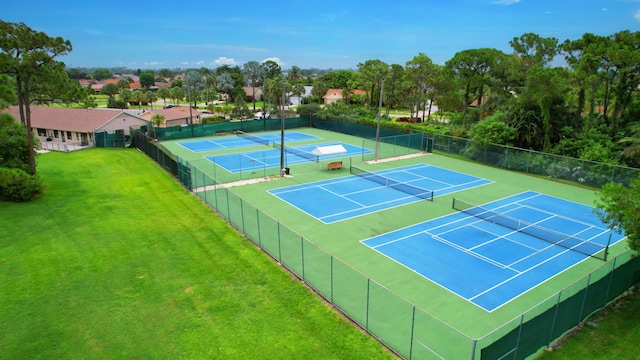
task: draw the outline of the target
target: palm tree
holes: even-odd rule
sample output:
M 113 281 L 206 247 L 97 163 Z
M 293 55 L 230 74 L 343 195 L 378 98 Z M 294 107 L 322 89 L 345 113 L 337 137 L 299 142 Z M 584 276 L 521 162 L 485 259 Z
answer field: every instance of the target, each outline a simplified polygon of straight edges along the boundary
M 299 98 L 299 102 L 298 105 L 302 105 L 302 95 L 305 94 L 306 90 L 304 86 L 301 82 L 296 82 L 292 87 L 292 88 L 291 92 Z
M 231 76 L 228 72 L 224 72 L 219 76 L 217 78 L 217 85 L 219 90 L 227 95 L 226 98 L 226 103 L 228 104 L 229 102 L 230 92 L 234 87 L 235 83 Z
M 166 107 L 166 99 L 171 97 L 171 93 L 169 88 L 165 87 L 160 87 L 157 92 L 156 95 L 160 98 L 162 98 L 164 102 L 164 106 Z
M 156 134 L 156 127 L 159 127 L 165 124 L 166 120 L 165 116 L 164 116 L 160 114 L 154 114 L 151 118 L 150 120 L 153 126 L 153 128 L 154 138 L 157 139 Z
M 139 107 L 140 110 L 141 106 L 141 105 L 144 100 L 144 94 L 141 90 L 137 89 L 132 92 L 130 101 L 133 103 L 137 103 Z
M 157 98 L 156 94 L 152 91 L 146 91 L 148 92 L 144 93 L 144 100 L 150 104 L 152 111 L 154 108 L 154 103 L 157 99 Z

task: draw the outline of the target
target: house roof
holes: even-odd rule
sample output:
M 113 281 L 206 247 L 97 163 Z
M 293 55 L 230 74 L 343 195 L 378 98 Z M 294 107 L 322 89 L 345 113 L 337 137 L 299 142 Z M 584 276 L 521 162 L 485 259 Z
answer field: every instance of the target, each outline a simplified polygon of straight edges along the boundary
M 332 88 L 333 89 L 328 89 L 326 93 L 323 97 L 323 98 L 328 97 L 333 97 L 342 98 L 342 91 L 344 90 L 340 89 Z M 354 95 L 366 95 L 366 92 L 363 90 L 356 89 L 352 91 Z
M 154 114 L 160 114 L 164 116 L 167 121 L 179 119 L 189 118 L 189 106 L 180 106 L 166 109 L 159 109 L 149 110 L 138 116 L 149 121 Z M 201 115 L 200 111 L 192 108 L 192 114 L 194 118 Z
M 31 128 L 40 128 L 87 133 L 95 131 L 124 112 L 122 110 L 110 109 L 88 109 L 66 108 L 59 108 L 43 106 L 30 106 L 31 116 Z M 20 119 L 19 110 L 17 106 L 13 106 L 5 111 L 18 120 Z

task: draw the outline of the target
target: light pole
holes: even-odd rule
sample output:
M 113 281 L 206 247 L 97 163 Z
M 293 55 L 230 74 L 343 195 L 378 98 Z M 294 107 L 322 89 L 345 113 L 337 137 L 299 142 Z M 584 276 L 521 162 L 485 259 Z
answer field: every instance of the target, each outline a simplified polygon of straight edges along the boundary
M 285 82 L 283 78 L 282 80 L 282 96 L 281 119 L 281 139 L 280 144 L 281 142 L 280 155 L 280 161 L 281 177 L 284 177 L 285 173 L 284 154 L 284 130 L 285 126 L 284 113 L 285 89 Z
M 381 115 L 380 117 L 382 102 L 384 86 L 384 79 L 382 79 L 381 82 L 381 86 L 379 102 L 378 114 L 377 119 L 376 140 L 375 146 L 374 161 L 378 161 L 379 151 L 379 138 L 380 140 Z

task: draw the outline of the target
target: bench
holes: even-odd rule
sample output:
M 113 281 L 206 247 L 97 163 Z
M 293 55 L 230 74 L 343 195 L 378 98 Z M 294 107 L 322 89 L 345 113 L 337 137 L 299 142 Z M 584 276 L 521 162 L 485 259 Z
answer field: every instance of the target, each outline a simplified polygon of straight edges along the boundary
M 328 171 L 335 170 L 343 169 L 342 168 L 342 161 L 337 161 L 339 162 L 332 162 L 328 163 Z
M 226 132 L 222 131 L 218 132 L 217 132 L 213 135 L 216 136 L 223 136 L 227 134 Z

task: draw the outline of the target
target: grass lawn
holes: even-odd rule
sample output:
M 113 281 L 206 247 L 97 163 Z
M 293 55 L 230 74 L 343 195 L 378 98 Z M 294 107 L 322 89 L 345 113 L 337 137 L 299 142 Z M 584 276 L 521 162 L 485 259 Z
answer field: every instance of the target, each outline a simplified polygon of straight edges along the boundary
M 220 218 L 142 154 L 134 150 L 92 149 L 80 152 L 43 154 L 38 156 L 38 170 L 47 187 L 44 195 L 29 204 L 0 203 L 0 359 L 139 359 L 210 358 L 229 359 L 252 358 L 287 359 L 389 359 L 394 357 L 384 347 L 344 319 Z
M 596 316 L 585 324 L 583 329 L 563 342 L 560 347 L 550 352 L 544 352 L 535 359 L 540 360 L 597 359 L 601 360 L 618 359 L 640 359 L 640 292 L 637 290 L 609 307 L 601 314 Z

